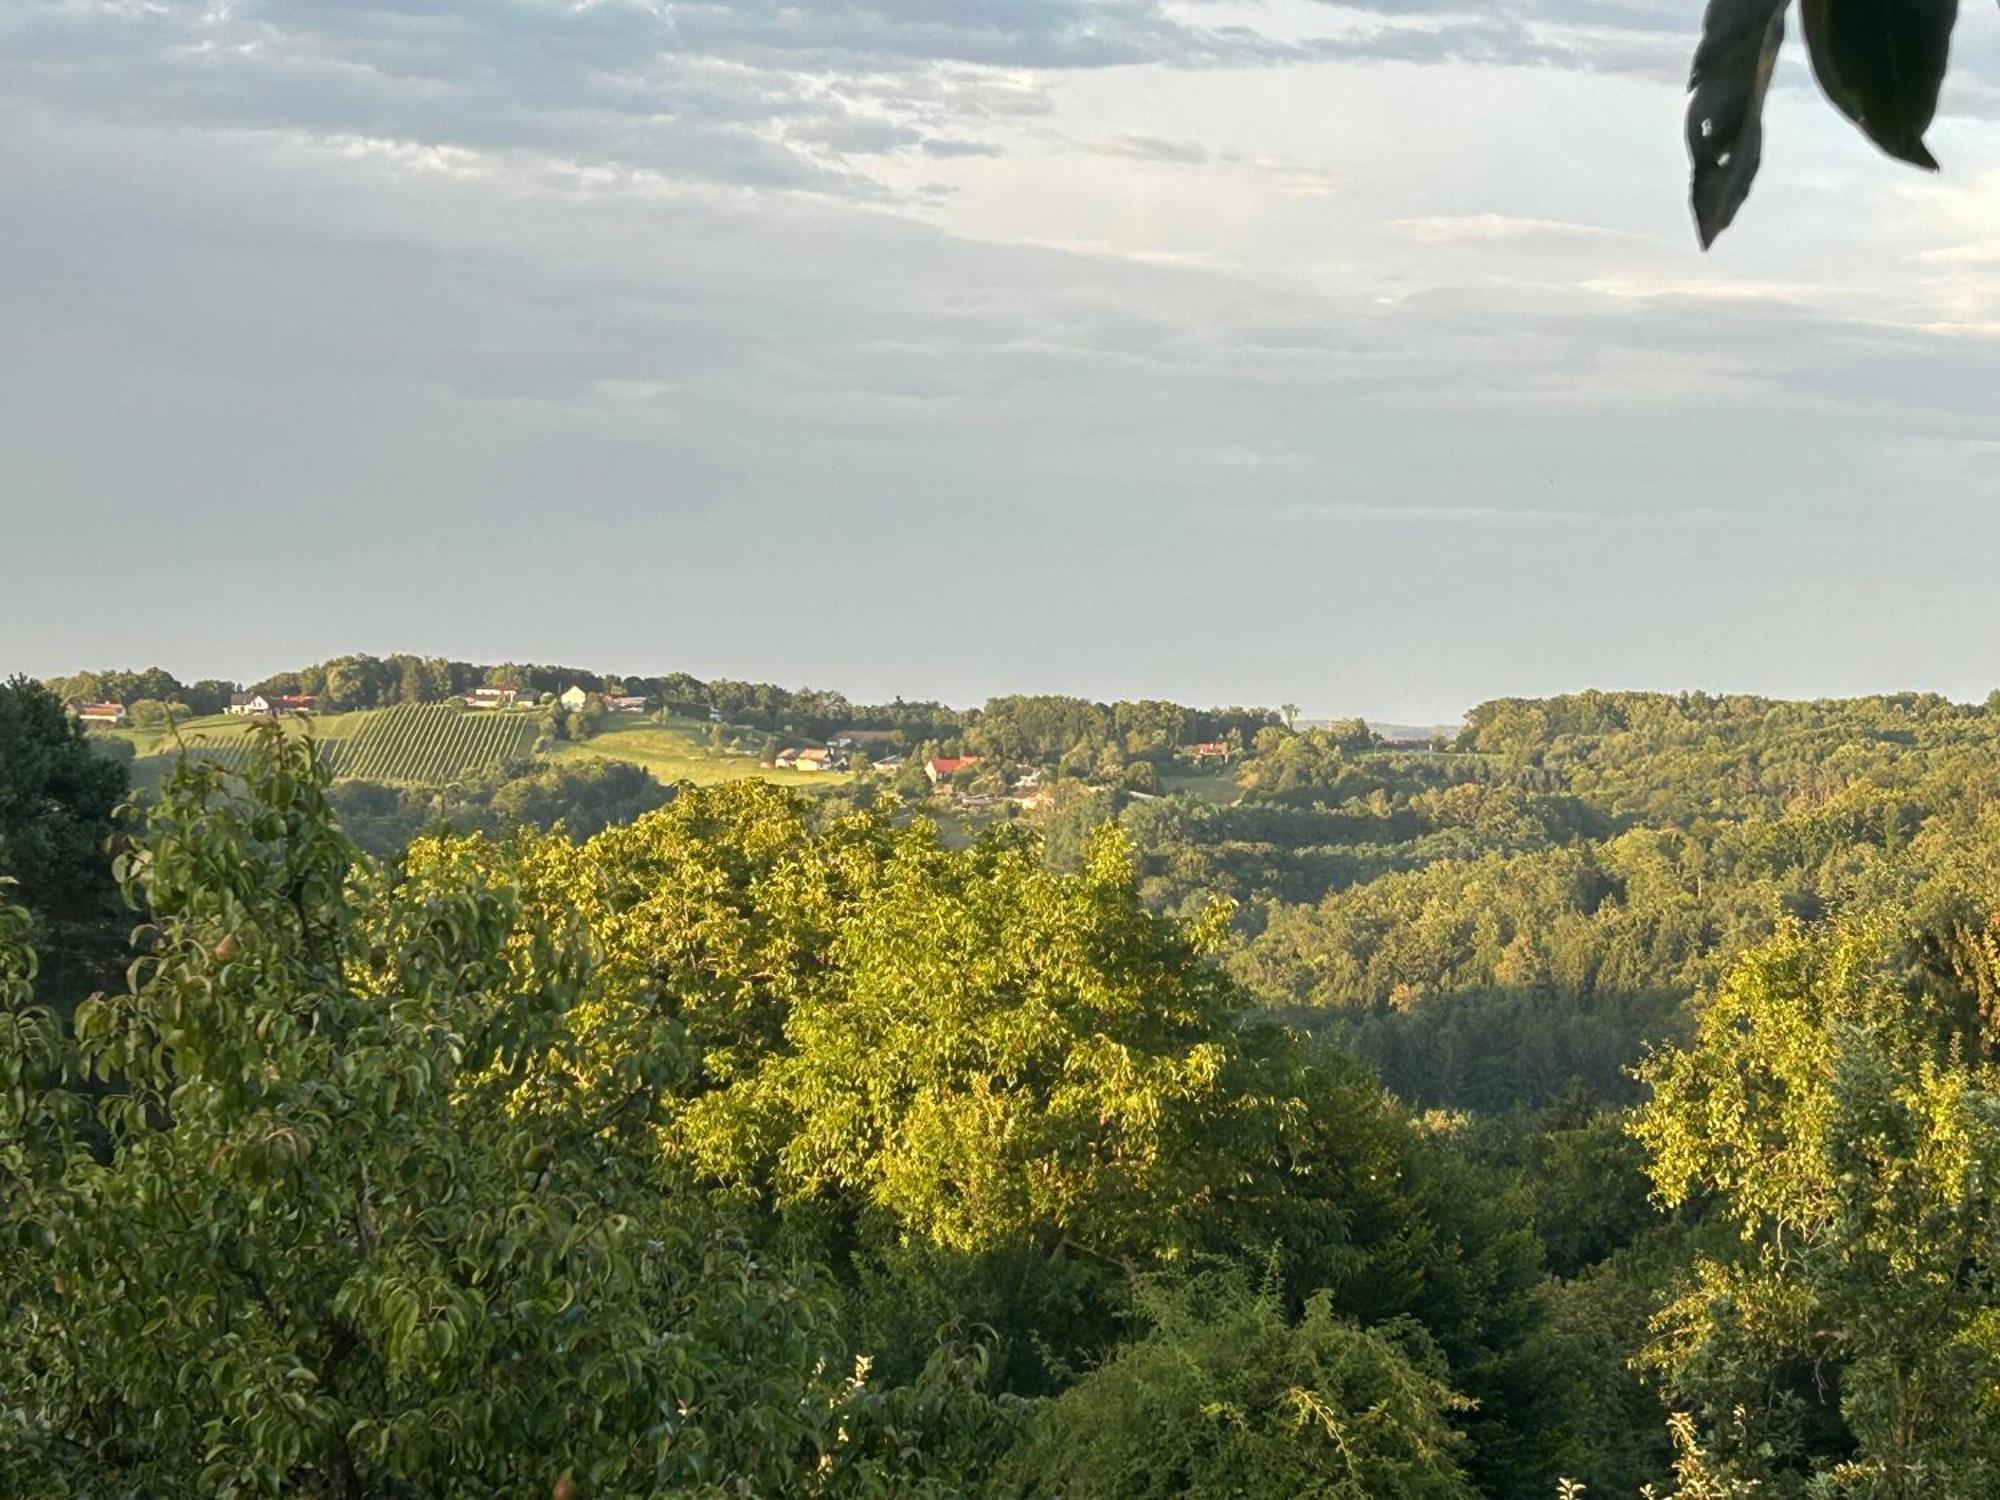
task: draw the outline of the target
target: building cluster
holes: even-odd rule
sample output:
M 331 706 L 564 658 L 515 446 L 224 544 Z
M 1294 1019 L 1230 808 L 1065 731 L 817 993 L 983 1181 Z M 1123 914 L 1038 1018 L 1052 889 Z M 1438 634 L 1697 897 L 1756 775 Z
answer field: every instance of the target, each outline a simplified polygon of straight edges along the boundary
M 270 694 L 251 692 L 247 693 L 233 693 L 226 711 L 229 715 L 275 717 L 284 713 L 315 712 L 317 708 L 317 696 L 308 694 Z
M 579 711 L 587 707 L 594 697 L 606 713 L 644 713 L 650 705 L 650 700 L 644 696 L 604 693 L 592 693 L 576 685 L 571 685 L 557 695 L 557 702 L 565 709 Z

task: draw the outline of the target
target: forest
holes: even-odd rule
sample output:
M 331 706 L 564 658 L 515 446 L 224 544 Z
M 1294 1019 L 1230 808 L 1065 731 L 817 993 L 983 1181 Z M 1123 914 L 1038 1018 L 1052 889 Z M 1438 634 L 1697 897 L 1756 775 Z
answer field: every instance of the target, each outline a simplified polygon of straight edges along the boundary
M 0 684 L 0 1492 L 8 1495 L 1212 1497 L 1976 1497 L 2000 1489 L 2000 1212 L 2000 707 L 1915 694 L 1818 701 L 1611 691 L 1480 704 L 1452 736 L 1390 743 L 1360 720 L 1301 725 L 1295 712 L 1019 695 L 972 708 L 851 704 L 838 693 L 410 659 L 344 658 L 260 685 L 356 711 L 444 701 L 483 685 L 648 694 L 658 714 L 830 741 L 858 728 L 910 763 L 805 788 L 762 773 L 667 785 L 637 767 L 547 759 L 435 788 L 342 777 L 307 720 L 254 724 L 230 756 L 176 755 L 149 787 L 64 702 L 144 698 L 205 714 L 242 685 L 111 673 Z

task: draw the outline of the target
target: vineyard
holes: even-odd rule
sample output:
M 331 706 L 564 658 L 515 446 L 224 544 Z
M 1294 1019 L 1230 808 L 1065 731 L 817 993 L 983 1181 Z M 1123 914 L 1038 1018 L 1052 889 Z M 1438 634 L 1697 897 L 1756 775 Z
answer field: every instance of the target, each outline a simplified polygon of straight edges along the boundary
M 231 773 L 241 771 L 250 741 L 246 735 L 232 732 L 218 735 L 193 733 L 184 742 L 164 741 L 149 753 L 137 756 L 132 763 L 131 778 L 133 787 L 146 792 L 155 791 L 181 758 L 212 763 Z M 343 744 L 340 739 L 322 738 L 317 741 L 320 760 L 331 768 L 337 766 Z
M 332 748 L 328 758 L 337 777 L 393 782 L 439 784 L 529 759 L 538 733 L 534 716 L 517 713 L 471 712 L 446 704 L 406 704 L 367 715 L 355 732 Z

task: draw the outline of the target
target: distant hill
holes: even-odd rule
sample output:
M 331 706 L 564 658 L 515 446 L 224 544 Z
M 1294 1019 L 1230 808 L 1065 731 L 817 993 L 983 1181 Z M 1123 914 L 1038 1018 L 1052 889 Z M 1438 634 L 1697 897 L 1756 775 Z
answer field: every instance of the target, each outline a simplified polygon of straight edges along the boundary
M 432 702 L 282 719 L 289 733 L 313 733 L 336 780 L 365 780 L 405 786 L 445 786 L 462 779 L 552 761 L 623 761 L 644 768 L 664 783 L 685 780 L 703 783 L 758 777 L 800 787 L 845 781 L 844 775 L 800 773 L 763 766 L 735 732 L 703 721 L 652 716 L 609 719 L 585 742 L 542 741 L 539 710 L 478 710 Z M 155 788 L 176 758 L 187 753 L 231 767 L 240 762 L 249 732 L 258 718 L 208 714 L 181 722 L 174 731 L 128 727 L 92 729 L 95 738 L 121 740 L 133 746 L 133 784 L 145 789 Z
M 1414 725 L 1368 720 L 1368 727 L 1387 740 L 1429 740 L 1440 736 L 1448 740 L 1455 739 L 1464 726 L 1460 723 L 1424 725 Z
M 1364 720 L 1370 729 L 1386 740 L 1429 740 L 1440 735 L 1449 740 L 1455 738 L 1463 727 L 1462 723 L 1424 725 L 1395 723 L 1386 721 Z M 1300 731 L 1329 728 L 1337 722 L 1352 723 L 1351 719 L 1339 720 L 1323 718 L 1297 720 L 1294 727 Z

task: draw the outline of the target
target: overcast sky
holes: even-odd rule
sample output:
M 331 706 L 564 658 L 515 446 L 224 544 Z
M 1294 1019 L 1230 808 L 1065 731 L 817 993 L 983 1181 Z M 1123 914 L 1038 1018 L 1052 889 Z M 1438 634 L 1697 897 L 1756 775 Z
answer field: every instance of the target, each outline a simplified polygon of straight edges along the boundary
M 1764 175 L 1736 227 L 1704 258 L 1686 220 L 1680 114 L 1694 0 L 1202 0 L 597 0 L 5 1 L 0 41 L 0 671 L 148 665 L 244 679 L 351 649 L 548 660 L 970 701 L 1009 689 L 1258 702 L 1431 721 L 1486 697 L 1602 684 L 1830 694 L 1916 686 L 1983 698 L 2000 669 L 2000 16 L 1965 12 L 1929 178 L 1882 158 L 1815 94 L 1795 38 L 1770 106 Z

